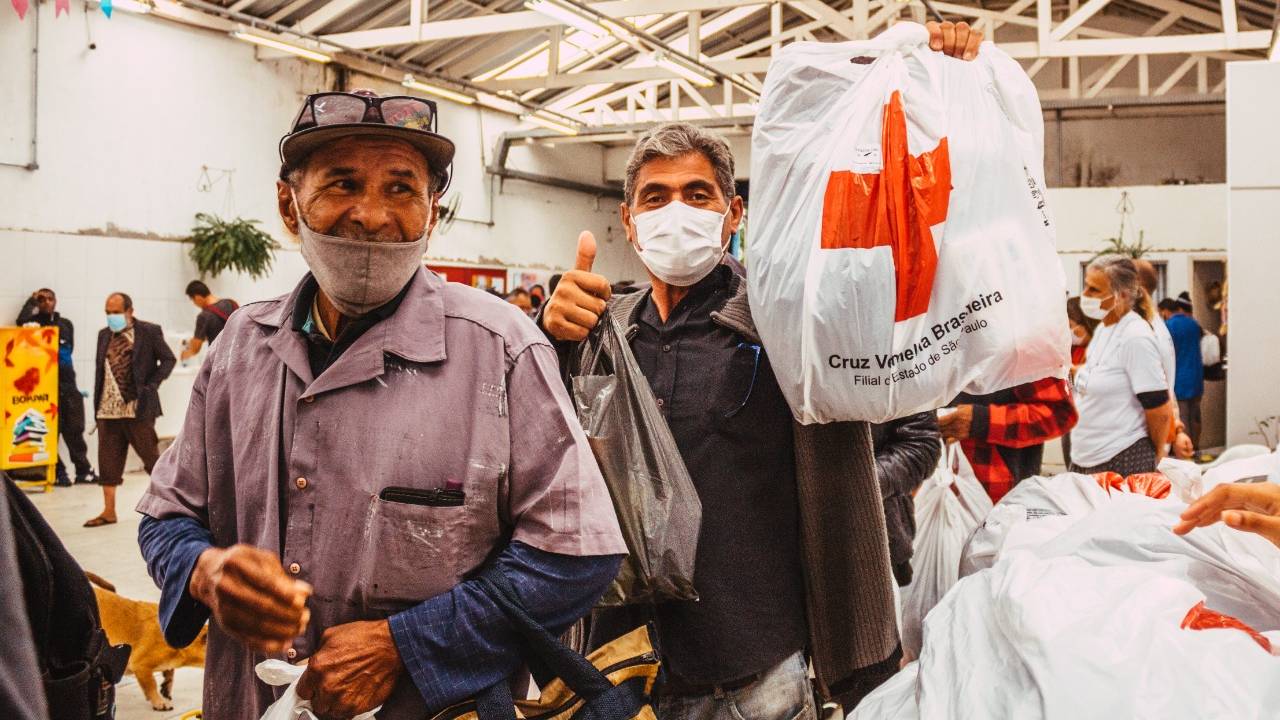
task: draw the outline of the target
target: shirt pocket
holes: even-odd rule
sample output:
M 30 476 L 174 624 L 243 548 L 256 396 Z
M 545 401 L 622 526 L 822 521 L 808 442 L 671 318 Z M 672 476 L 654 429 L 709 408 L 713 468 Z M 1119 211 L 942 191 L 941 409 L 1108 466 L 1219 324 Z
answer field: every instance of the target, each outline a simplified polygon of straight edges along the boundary
M 449 590 L 459 581 L 459 549 L 465 545 L 466 506 L 450 501 L 422 504 L 394 501 L 375 496 L 370 499 L 364 528 L 359 585 L 365 607 L 397 610 L 416 604 Z
M 751 400 L 762 361 L 760 345 L 741 341 L 735 349 L 724 369 L 717 387 L 711 409 L 714 418 L 725 419 L 737 417 L 743 414 Z

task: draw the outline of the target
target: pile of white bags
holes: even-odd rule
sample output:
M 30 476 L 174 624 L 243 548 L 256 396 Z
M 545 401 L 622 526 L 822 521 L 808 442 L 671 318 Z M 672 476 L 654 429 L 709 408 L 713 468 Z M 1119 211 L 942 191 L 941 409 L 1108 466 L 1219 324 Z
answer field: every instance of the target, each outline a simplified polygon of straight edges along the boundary
M 903 650 L 908 657 L 918 657 L 922 642 L 922 626 L 925 617 L 957 581 L 961 554 L 967 540 L 991 510 L 992 504 L 955 442 L 945 447 L 938 469 L 922 486 L 915 496 L 915 512 L 916 534 L 913 542 L 912 583 L 901 591 Z
M 938 407 L 962 392 L 987 393 L 1047 377 L 1065 377 L 1069 351 L 1063 271 L 1054 247 L 1054 228 L 1044 200 L 1042 115 L 1035 88 L 1016 61 L 988 42 L 973 62 L 963 62 L 929 50 L 924 27 L 903 22 L 870 41 L 827 44 L 803 42 L 785 46 L 771 64 L 754 126 L 752 154 L 751 238 L 746 250 L 752 314 L 771 356 L 778 381 L 798 421 L 805 423 L 856 420 L 881 422 Z
M 1280 657 L 1271 656 L 1249 633 L 1234 629 L 1183 629 L 1181 625 L 1198 602 L 1251 626 L 1280 648 L 1280 550 L 1262 538 L 1217 524 L 1180 537 L 1170 532 L 1185 504 L 1173 497 L 1161 500 L 1122 492 L 1108 493 L 1088 476 L 1061 476 L 1036 500 L 1042 510 L 1061 509 L 1065 514 L 1015 522 L 993 566 L 961 579 L 925 620 L 922 657 L 871 695 L 850 715 L 851 720 L 1114 718 L 1177 720 L 1270 718 L 1280 706 Z M 1031 528 L 1055 517 L 1071 521 L 1039 544 L 1013 545 L 1018 527 Z M 996 518 L 1005 507 L 1027 507 L 1002 500 L 990 517 Z

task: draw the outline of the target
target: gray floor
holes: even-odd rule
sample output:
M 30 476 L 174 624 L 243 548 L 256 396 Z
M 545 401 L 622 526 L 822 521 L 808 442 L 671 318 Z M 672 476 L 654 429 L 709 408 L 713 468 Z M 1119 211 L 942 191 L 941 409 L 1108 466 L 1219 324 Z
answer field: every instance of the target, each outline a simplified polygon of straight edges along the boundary
M 157 603 L 159 591 L 148 576 L 136 542 L 139 516 L 131 510 L 146 487 L 147 477 L 144 473 L 130 473 L 119 491 L 118 504 L 119 523 L 97 528 L 82 528 L 83 521 L 97 515 L 102 510 L 102 492 L 96 485 L 80 485 L 69 488 L 56 488 L 50 493 L 33 493 L 29 496 L 44 515 L 82 567 L 112 582 L 122 596 Z M 134 677 L 127 674 L 117 691 L 117 720 L 167 720 L 199 708 L 203 675 L 203 669 L 186 668 L 176 671 L 173 693 L 174 710 L 159 712 L 153 710 L 138 688 Z

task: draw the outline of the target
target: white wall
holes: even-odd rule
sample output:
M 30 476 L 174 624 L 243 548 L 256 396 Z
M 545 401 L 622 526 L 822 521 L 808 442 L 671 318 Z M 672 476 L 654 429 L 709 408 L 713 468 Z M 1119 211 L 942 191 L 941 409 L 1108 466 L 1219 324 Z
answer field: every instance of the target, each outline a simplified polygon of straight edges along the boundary
M 1224 185 L 1190 185 L 1116 188 L 1050 188 L 1047 195 L 1057 227 L 1058 252 L 1062 259 L 1069 293 L 1079 294 L 1081 279 L 1080 266 L 1103 249 L 1106 239 L 1117 235 L 1121 216 L 1116 210 L 1123 192 L 1127 192 L 1133 211 L 1126 220 L 1125 242 L 1134 244 L 1142 231 L 1144 244 L 1154 249 L 1146 256 L 1154 261 L 1167 263 L 1167 294 L 1174 295 L 1191 287 L 1191 261 L 1198 259 L 1222 259 L 1226 251 L 1226 217 L 1227 191 Z
M 1280 414 L 1280 385 L 1277 381 L 1276 360 L 1280 350 L 1280 327 L 1274 311 L 1280 294 L 1277 290 L 1277 270 L 1280 266 L 1280 137 L 1276 132 L 1276 118 L 1280 116 L 1280 62 L 1229 63 L 1227 93 L 1227 163 L 1229 194 L 1229 253 L 1231 270 L 1228 327 L 1230 357 L 1227 428 L 1228 442 L 1259 442 L 1253 434 L 1256 420 Z

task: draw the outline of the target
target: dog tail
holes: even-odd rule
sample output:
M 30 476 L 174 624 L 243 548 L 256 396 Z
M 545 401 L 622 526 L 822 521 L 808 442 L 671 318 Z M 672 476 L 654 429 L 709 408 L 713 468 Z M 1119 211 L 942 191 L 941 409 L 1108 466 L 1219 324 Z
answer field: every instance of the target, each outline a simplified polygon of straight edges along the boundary
M 99 576 L 89 571 L 84 571 L 87 578 L 91 583 L 111 592 L 115 592 L 116 590 L 115 586 Z

